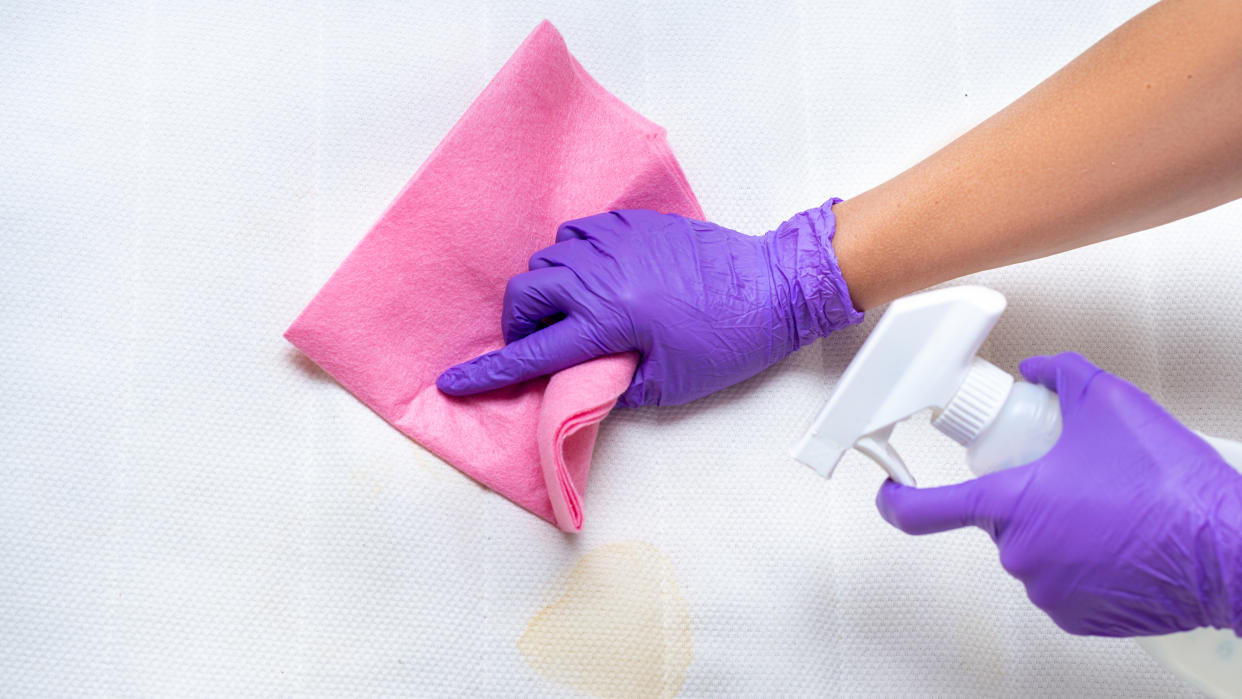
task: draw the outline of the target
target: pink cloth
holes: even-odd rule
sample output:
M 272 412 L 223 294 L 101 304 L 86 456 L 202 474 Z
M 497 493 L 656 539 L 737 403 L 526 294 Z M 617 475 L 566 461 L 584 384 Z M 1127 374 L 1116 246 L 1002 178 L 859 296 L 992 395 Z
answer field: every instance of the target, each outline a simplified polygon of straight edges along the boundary
M 501 301 L 508 277 L 527 270 L 528 256 L 553 242 L 559 222 L 615 208 L 650 208 L 702 219 L 702 213 L 658 126 L 640 116 L 597 84 L 569 53 L 560 34 L 545 21 L 534 30 L 420 168 L 396 200 L 287 331 L 285 337 L 388 422 L 476 480 L 563 529 L 576 532 L 582 525 L 581 489 L 585 484 L 598 426 L 632 378 L 638 357 L 632 353 L 600 358 L 540 380 L 470 398 L 449 398 L 434 386 L 437 375 L 449 366 L 504 345 L 500 325 Z

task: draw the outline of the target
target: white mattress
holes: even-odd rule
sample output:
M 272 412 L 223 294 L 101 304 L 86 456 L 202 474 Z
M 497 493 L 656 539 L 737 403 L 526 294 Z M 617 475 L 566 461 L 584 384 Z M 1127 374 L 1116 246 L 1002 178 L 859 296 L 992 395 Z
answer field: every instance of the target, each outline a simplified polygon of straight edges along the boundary
M 586 531 L 569 537 L 461 476 L 389 427 L 286 344 L 280 335 L 525 35 L 544 17 L 553 20 L 585 67 L 606 87 L 664 127 L 709 217 L 753 234 L 833 195 L 850 197 L 904 169 L 1013 99 L 1145 5 L 1145 1 L 761 3 L 560 2 L 107 4 L 81 1 L 6 5 L 0 25 L 0 377 L 5 388 L 0 428 L 0 684 L 5 695 L 575 695 L 522 654 L 518 641 L 573 580 L 582 555 L 630 547 L 662 562 L 618 568 L 625 590 L 657 590 L 658 689 L 698 695 L 1015 695 L 1172 696 L 1191 692 L 1128 641 L 1068 637 L 1029 604 L 1020 585 L 1001 571 L 990 539 L 975 529 L 915 540 L 884 525 L 872 506 L 881 471 L 854 455 L 826 482 L 785 455 L 877 318 L 808 348 L 756 379 L 686 407 L 616 413 L 604 423 L 586 496 Z M 1196 429 L 1242 439 L 1241 203 L 1159 229 L 973 279 L 1006 292 L 1011 304 L 985 354 L 1011 371 L 1025 355 L 1073 348 L 1145 387 Z M 964 478 L 960 449 L 921 423 L 900 427 L 895 441 L 924 484 Z M 588 604 L 601 618 L 633 608 L 605 585 Z M 580 653 L 628 653 L 596 646 L 605 621 L 582 627 Z M 628 676 L 620 670 L 610 692 L 629 693 Z M 688 637 L 676 630 L 683 599 Z

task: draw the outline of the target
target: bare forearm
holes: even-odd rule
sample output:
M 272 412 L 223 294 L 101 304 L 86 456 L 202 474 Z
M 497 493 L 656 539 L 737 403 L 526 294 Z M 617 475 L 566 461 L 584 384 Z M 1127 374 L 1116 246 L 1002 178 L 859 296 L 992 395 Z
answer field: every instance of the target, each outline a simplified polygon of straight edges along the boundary
M 888 182 L 837 205 L 836 253 L 856 307 L 864 310 L 931 285 L 977 271 L 1028 260 L 1169 222 L 1242 196 L 1242 3 L 1237 0 L 1165 0 L 1126 23 L 1023 97 L 932 156 Z

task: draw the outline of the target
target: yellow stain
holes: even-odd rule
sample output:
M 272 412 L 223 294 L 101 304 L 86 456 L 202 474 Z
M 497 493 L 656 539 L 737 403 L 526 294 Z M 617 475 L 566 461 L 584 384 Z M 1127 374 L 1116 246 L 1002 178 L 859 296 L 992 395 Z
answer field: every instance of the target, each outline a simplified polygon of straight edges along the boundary
M 383 493 L 385 486 L 391 479 L 391 465 L 385 464 L 379 464 L 372 468 L 362 466 L 353 468 L 350 473 L 351 479 L 360 486 L 367 488 L 371 497 L 378 497 Z
M 518 650 L 530 665 L 543 676 L 598 697 L 673 697 L 681 690 L 692 655 L 688 605 L 679 590 L 671 561 L 660 551 L 646 542 L 633 541 L 610 544 L 594 549 L 582 557 L 571 572 L 562 596 L 533 617 L 517 644 Z

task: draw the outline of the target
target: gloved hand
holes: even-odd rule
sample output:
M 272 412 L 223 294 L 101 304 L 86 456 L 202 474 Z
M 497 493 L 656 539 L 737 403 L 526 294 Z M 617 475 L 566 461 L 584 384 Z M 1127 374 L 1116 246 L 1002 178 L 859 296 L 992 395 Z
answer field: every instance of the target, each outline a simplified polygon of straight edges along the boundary
M 1060 439 L 1048 454 L 1031 463 L 948 487 L 917 489 L 886 481 L 876 500 L 884 519 L 909 534 L 926 534 L 972 525 L 985 529 L 997 543 L 1003 567 L 1025 584 L 1030 599 L 1066 631 L 1077 634 L 1120 636 L 1164 634 L 1204 626 L 1230 628 L 1242 636 L 1242 476 L 1206 443 L 1135 386 L 1095 366 L 1078 354 L 1067 353 L 1051 357 L 1030 357 L 1020 365 L 1023 376 L 1058 392 L 1064 424 Z
M 764 236 L 749 236 L 709 223 L 649 210 L 612 211 L 561 224 L 554 244 L 532 256 L 528 271 L 511 278 L 503 300 L 502 329 L 507 346 L 446 370 L 436 381 L 440 390 L 453 395 L 474 394 L 548 374 L 599 356 L 637 350 L 643 356 L 629 388 L 618 400 L 619 406 L 674 405 L 689 402 L 752 376 L 800 347 L 839 328 L 861 321 L 863 314 L 855 310 L 831 246 L 836 224 L 831 208 L 839 198 L 799 214 Z M 562 314 L 564 318 L 544 328 L 543 320 Z

